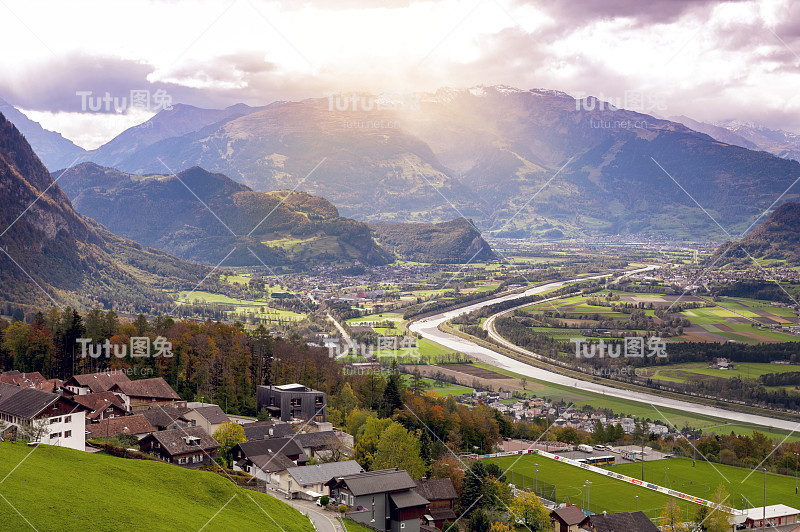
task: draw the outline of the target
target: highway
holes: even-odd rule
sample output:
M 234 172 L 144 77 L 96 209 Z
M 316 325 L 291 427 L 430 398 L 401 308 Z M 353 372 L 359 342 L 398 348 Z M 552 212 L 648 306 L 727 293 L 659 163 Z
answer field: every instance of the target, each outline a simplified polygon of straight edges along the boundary
M 411 331 L 453 350 L 458 351 L 499 368 L 546 382 L 573 387 L 592 392 L 633 401 L 653 406 L 652 420 L 663 419 L 657 410 L 661 408 L 670 408 L 707 416 L 711 416 L 736 423 L 747 423 L 791 431 L 800 431 L 800 423 L 754 414 L 744 413 L 696 403 L 616 388 L 593 382 L 573 378 L 527 364 L 465 339 L 439 330 L 439 325 L 459 315 L 498 303 L 544 292 L 571 283 L 583 280 L 601 278 L 605 276 L 597 276 L 586 278 L 554 282 L 531 288 L 521 293 L 501 295 L 495 298 L 417 320 L 408 326 Z M 526 351 L 502 339 L 502 343 L 517 351 Z M 655 268 L 651 267 L 630 271 L 626 275 Z M 532 356 L 540 356 L 534 353 L 526 352 Z

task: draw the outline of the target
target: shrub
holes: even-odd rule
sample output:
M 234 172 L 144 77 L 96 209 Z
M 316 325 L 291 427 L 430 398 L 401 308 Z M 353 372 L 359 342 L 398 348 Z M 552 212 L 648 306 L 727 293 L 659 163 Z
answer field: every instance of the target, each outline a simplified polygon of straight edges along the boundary
M 323 495 L 320 499 L 320 504 L 323 506 L 327 506 L 330 500 L 329 496 L 327 495 Z
M 338 508 L 338 511 L 343 514 L 346 512 L 347 508 L 348 507 L 344 504 L 340 504 Z

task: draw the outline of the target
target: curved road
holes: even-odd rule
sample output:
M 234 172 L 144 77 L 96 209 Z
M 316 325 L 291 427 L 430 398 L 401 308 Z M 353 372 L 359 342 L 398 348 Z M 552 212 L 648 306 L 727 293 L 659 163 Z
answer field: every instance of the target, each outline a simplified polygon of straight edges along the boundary
M 734 422 L 755 424 L 785 430 L 800 430 L 800 423 L 754 414 L 743 413 L 681 400 L 660 397 L 655 395 L 615 388 L 596 383 L 573 378 L 527 364 L 462 338 L 439 330 L 439 325 L 459 315 L 501 302 L 536 294 L 571 283 L 583 280 L 601 278 L 607 276 L 596 276 L 580 279 L 554 282 L 531 288 L 521 293 L 509 294 L 418 320 L 408 325 L 411 331 L 453 350 L 458 351 L 500 368 L 546 382 L 575 387 L 584 390 L 655 406 L 654 411 L 659 407 L 675 409 L 718 418 Z M 656 268 L 652 266 L 629 272 L 625 275 Z M 515 350 L 521 349 L 514 345 Z

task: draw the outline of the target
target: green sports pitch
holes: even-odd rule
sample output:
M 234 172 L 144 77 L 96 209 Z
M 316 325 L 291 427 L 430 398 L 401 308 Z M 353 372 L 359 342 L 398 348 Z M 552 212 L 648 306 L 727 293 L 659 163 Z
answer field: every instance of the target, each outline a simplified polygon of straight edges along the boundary
M 555 488 L 556 502 L 567 502 L 584 507 L 588 493 L 590 510 L 594 512 L 604 511 L 613 512 L 642 510 L 652 519 L 659 517 L 670 496 L 630 484 L 568 464 L 558 462 L 540 455 L 528 454 L 487 459 L 500 465 L 506 473 L 508 480 L 521 488 L 533 488 L 536 482 L 540 488 L 546 483 L 549 489 Z M 763 505 L 763 473 L 735 467 L 698 461 L 693 468 L 692 459 L 679 458 L 645 462 L 645 481 L 710 500 L 721 483 L 730 495 L 725 504 L 738 509 Z M 767 504 L 786 504 L 797 508 L 800 503 L 800 495 L 795 495 L 795 477 L 767 473 Z M 641 478 L 642 464 L 638 463 L 618 464 L 607 468 L 624 475 Z M 692 517 L 700 506 L 675 498 L 679 505 L 688 517 Z M 586 480 L 591 482 L 587 490 Z

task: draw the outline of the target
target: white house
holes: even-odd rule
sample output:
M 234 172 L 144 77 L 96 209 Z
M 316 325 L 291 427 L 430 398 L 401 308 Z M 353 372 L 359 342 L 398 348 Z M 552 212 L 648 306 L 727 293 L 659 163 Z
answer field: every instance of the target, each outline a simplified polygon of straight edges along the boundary
M 30 424 L 40 427 L 40 436 L 35 440 L 39 443 L 65 447 L 85 451 L 85 419 L 87 407 L 61 395 L 32 388 L 21 387 L 0 383 L 0 419 L 7 425 L 16 426 L 19 430 Z

